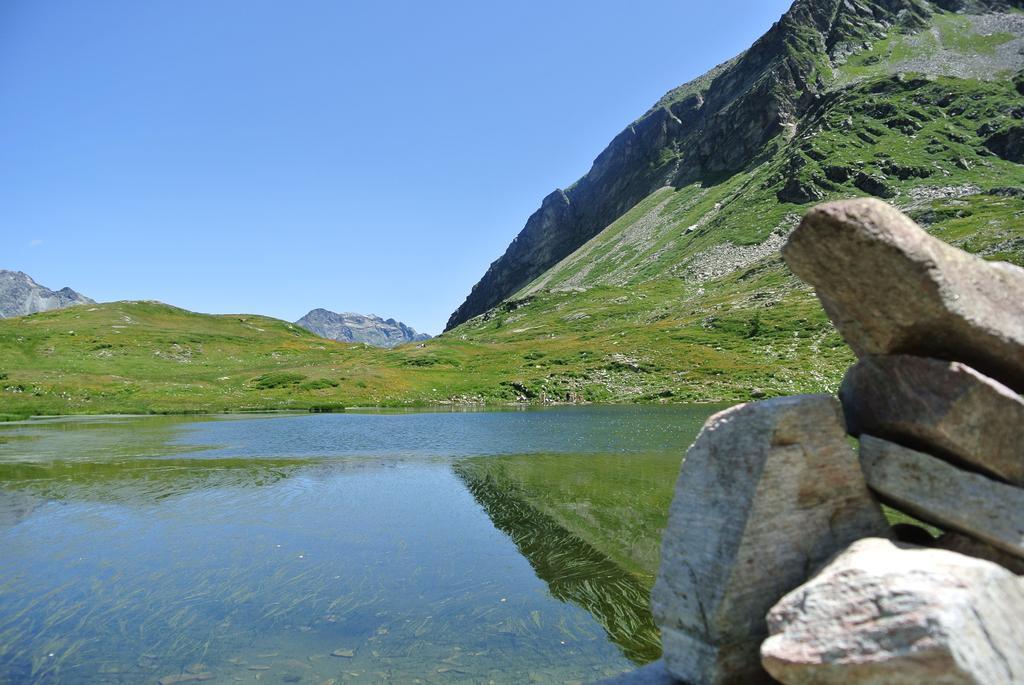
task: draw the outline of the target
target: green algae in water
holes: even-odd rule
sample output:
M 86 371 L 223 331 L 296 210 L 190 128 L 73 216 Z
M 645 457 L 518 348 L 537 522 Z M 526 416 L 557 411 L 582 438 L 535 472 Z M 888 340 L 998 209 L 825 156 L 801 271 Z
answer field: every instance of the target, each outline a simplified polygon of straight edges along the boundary
M 364 419 L 378 432 L 377 417 L 324 417 L 180 423 L 171 430 L 170 448 L 162 455 L 147 438 L 140 445 L 141 456 L 131 456 L 132 421 L 109 425 L 107 430 L 129 432 L 106 440 L 118 447 L 104 460 L 90 437 L 88 457 L 54 458 L 54 443 L 71 449 L 66 430 L 48 446 L 46 427 L 32 426 L 37 438 L 6 450 L 0 460 L 0 670 L 0 682 L 135 683 L 212 676 L 211 682 L 347 682 L 497 683 L 591 681 L 656 657 L 657 642 L 647 609 L 647 585 L 578 534 L 533 507 L 516 492 L 474 482 L 452 455 L 351 456 L 347 428 Z M 491 415 L 482 436 L 509 436 L 493 450 L 511 452 L 532 444 L 511 438 L 523 430 L 581 436 L 602 412 L 511 414 L 517 427 L 507 430 Z M 630 413 L 623 415 L 667 452 L 680 455 L 693 434 L 672 432 L 673 413 Z M 333 436 L 338 442 L 335 454 L 315 456 L 301 446 Z M 644 443 L 633 435 L 604 446 L 630 455 Z M 456 427 L 417 417 L 416 431 L 434 431 Z M 542 459 L 558 458 L 546 437 L 536 446 L 547 450 Z M 569 456 L 582 446 L 573 438 L 561 448 Z M 299 456 L 281 448 L 294 443 Z M 39 444 L 39 455 L 22 447 Z M 472 442 L 472 427 L 460 432 Z

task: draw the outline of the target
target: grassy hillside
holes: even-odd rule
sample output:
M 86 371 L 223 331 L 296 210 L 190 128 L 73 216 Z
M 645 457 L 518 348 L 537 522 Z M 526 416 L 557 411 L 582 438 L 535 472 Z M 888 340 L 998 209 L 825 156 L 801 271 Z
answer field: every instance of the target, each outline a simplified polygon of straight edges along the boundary
M 1008 47 L 1019 51 L 1024 19 L 1016 13 L 999 17 L 940 14 L 921 33 L 894 33 L 824 74 L 834 85 L 746 171 L 710 181 L 657 190 L 610 226 L 501 305 L 452 331 L 467 342 L 521 346 L 535 363 L 520 368 L 521 385 L 537 395 L 582 397 L 589 400 L 734 399 L 833 389 L 853 357 L 826 319 L 810 289 L 790 275 L 777 251 L 808 206 L 831 199 L 869 194 L 883 197 L 910 214 L 931 233 L 974 254 L 1024 265 L 1024 167 L 997 142 L 1008 132 L 1019 137 L 1024 103 L 1024 77 L 1002 68 Z M 911 67 L 963 75 L 931 77 L 899 71 Z
M 816 62 L 816 77 L 827 83 L 801 118 L 791 121 L 747 169 L 683 186 L 657 189 L 584 245 L 495 308 L 428 342 L 386 350 L 326 341 L 284 322 L 257 316 L 208 316 L 153 303 L 118 303 L 81 307 L 0 321 L 0 415 L 296 409 L 448 403 L 736 401 L 770 395 L 834 389 L 853 357 L 822 313 L 814 294 L 787 271 L 777 251 L 806 208 L 821 200 L 876 194 L 908 212 L 933 234 L 971 252 L 1024 265 L 1024 136 L 1023 13 L 996 15 L 937 14 L 922 31 L 895 31 L 840 63 Z

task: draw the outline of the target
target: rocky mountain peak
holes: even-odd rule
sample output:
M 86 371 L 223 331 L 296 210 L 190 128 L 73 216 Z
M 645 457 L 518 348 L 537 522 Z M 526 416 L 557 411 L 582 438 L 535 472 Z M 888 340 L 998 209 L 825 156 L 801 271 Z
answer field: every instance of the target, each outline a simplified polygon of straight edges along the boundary
M 82 304 L 94 304 L 93 300 L 67 287 L 54 291 L 37 283 L 28 275 L 20 271 L 0 270 L 0 318 L 10 318 Z
M 410 342 L 422 341 L 431 338 L 426 334 L 418 333 L 412 328 L 392 318 L 384 319 L 374 315 L 366 315 L 348 312 L 338 313 L 322 308 L 316 308 L 294 323 L 322 337 L 343 342 L 363 343 L 378 347 L 389 348 Z
M 924 28 L 936 11 L 982 11 L 1024 6 L 1023 0 L 796 0 L 787 13 L 744 53 L 665 95 L 654 107 L 616 136 L 578 183 L 548 195 L 507 250 L 491 266 L 447 323 L 448 330 L 498 305 L 565 258 L 657 189 L 668 185 L 679 188 L 697 181 L 712 184 L 750 167 L 765 157 L 773 140 L 786 141 L 794 133 L 797 121 L 815 107 L 834 84 L 834 68 L 895 30 L 913 32 Z

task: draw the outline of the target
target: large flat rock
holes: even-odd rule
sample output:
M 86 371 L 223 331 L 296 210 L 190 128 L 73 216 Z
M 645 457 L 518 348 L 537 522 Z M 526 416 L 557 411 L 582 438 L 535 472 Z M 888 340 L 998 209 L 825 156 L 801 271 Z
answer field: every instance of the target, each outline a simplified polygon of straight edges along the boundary
M 856 435 L 867 433 L 950 457 L 1009 482 L 1024 485 L 1024 398 L 1006 386 L 985 376 L 962 363 L 905 355 L 879 356 L 871 355 L 863 358 L 847 372 L 839 392 L 850 433 Z
M 1005 552 L 1024 559 L 1024 490 L 960 469 L 937 458 L 869 435 L 862 435 L 861 439 L 860 456 L 865 477 L 869 486 L 892 505 L 923 520 L 944 528 L 960 531 Z
M 881 200 L 864 198 L 823 204 L 810 210 L 782 250 L 786 262 L 797 276 L 814 286 L 827 313 L 858 356 L 873 354 L 910 354 L 960 361 L 1020 391 L 1024 388 L 1024 269 L 1005 263 L 987 262 L 930 236 L 907 217 Z
M 770 682 L 760 664 L 759 645 L 767 634 L 765 614 L 778 599 L 804 581 L 815 569 L 853 541 L 866 536 L 889 534 L 879 507 L 866 488 L 860 466 L 845 436 L 845 428 L 837 399 L 825 395 L 780 398 L 737 406 L 709 418 L 682 465 L 663 541 L 661 568 L 652 596 L 653 611 L 662 631 L 665 664 L 670 674 L 692 685 L 719 685 Z
M 1024 682 L 1024 579 L 993 563 L 942 550 L 898 546 L 886 540 L 866 539 L 853 544 L 810 581 L 781 600 L 767 615 L 771 635 L 760 649 L 766 669 L 781 682 L 790 685 L 1014 685 Z

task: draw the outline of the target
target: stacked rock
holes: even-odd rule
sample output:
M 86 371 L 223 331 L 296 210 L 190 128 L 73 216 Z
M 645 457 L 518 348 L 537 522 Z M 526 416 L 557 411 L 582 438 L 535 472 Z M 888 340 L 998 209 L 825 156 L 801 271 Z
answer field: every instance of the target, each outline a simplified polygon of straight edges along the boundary
M 1024 400 L 1017 391 L 1024 389 L 1024 270 L 1010 264 L 987 262 L 933 238 L 896 210 L 878 200 L 854 200 L 823 205 L 810 211 L 782 251 L 792 271 L 813 286 L 842 335 L 861 359 L 846 375 L 839 392 L 850 433 L 861 438 L 861 461 L 869 486 L 886 502 L 922 520 L 968 537 L 974 554 L 1002 562 L 1019 571 L 1024 560 Z
M 878 200 L 862 199 L 822 205 L 810 211 L 782 251 L 791 270 L 814 287 L 829 316 L 860 359 L 845 375 L 839 394 L 850 434 L 860 437 L 860 462 L 869 488 L 886 503 L 948 532 L 936 544 L 952 551 L 915 549 L 872 540 L 854 545 L 807 584 L 785 597 L 767 616 L 772 637 L 761 647 L 765 667 L 783 683 L 1024 683 L 1024 581 L 1009 572 L 1024 573 L 1024 400 L 1019 393 L 1024 387 L 1024 269 L 975 257 L 932 237 L 898 211 Z
M 861 199 L 818 206 L 807 215 L 782 251 L 792 271 L 814 286 L 827 313 L 860 360 L 845 375 L 838 401 L 827 395 L 782 398 L 742 405 L 710 417 L 683 464 L 663 541 L 661 568 L 652 596 L 653 612 L 662 630 L 664 660 L 613 682 L 622 685 L 728 685 L 780 681 L 788 685 L 827 683 L 875 685 L 1024 684 L 1024 577 L 1024 523 L 1024 346 L 1024 269 L 975 257 L 931 237 L 902 214 L 879 200 Z M 911 528 L 920 546 L 894 541 L 878 499 L 947 532 L 936 541 L 924 530 Z M 860 438 L 859 457 L 847 443 L 846 432 Z

